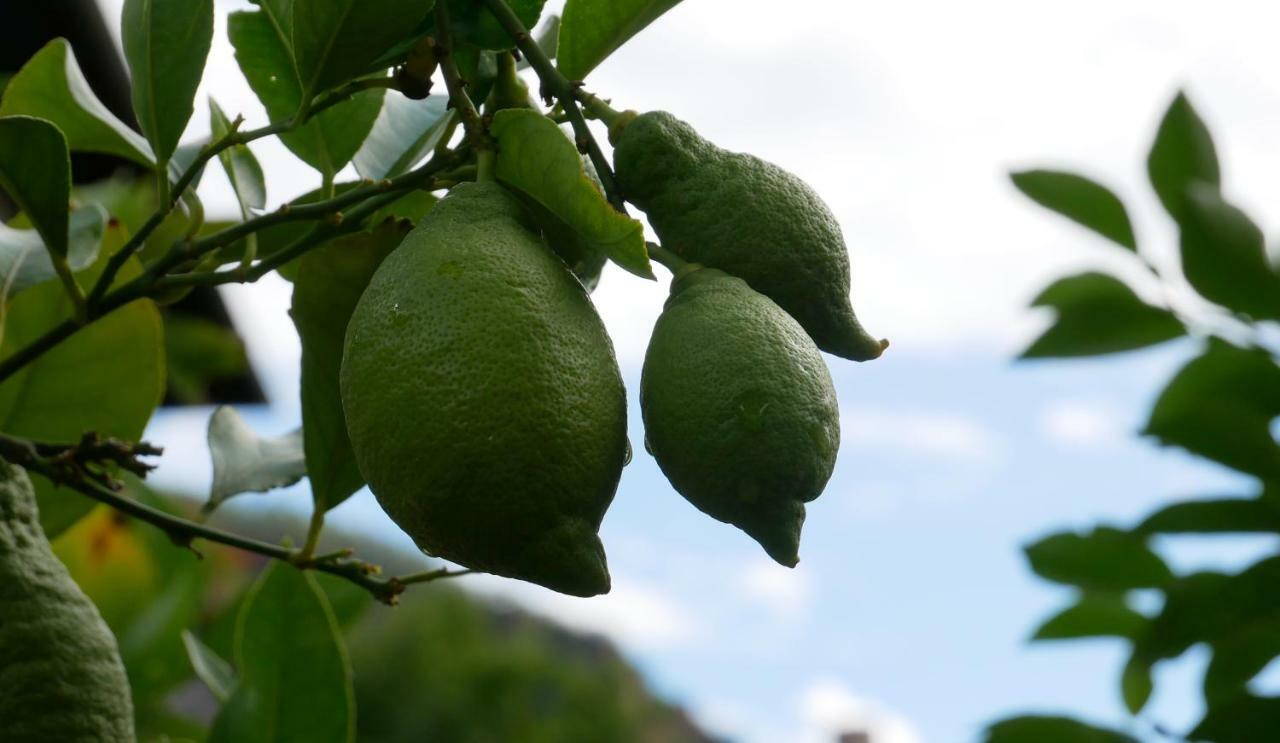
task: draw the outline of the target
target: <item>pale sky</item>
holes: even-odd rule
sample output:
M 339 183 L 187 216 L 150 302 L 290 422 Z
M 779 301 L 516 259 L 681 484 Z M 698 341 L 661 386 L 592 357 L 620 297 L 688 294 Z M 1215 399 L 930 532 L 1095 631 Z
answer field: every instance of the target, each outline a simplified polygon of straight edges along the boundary
M 609 597 L 582 601 L 494 578 L 471 582 L 568 623 L 612 636 L 663 693 L 687 706 L 707 728 L 742 741 L 820 741 L 853 724 L 873 727 L 875 743 L 943 743 L 974 738 L 984 723 L 1012 710 L 1054 709 L 1123 724 L 1116 688 L 1121 654 L 1106 643 L 1031 650 L 1023 642 L 1040 619 L 1068 596 L 1028 577 L 1017 548 L 1042 532 L 1111 517 L 1124 522 L 1187 488 L 1232 485 L 1230 476 L 1134 439 L 1148 402 L 1190 346 L 1097 363 L 1013 366 L 1007 361 L 1043 321 L 1024 307 L 1049 279 L 1085 265 L 1120 266 L 1110 245 L 1021 199 L 1007 183 L 1010 167 L 1067 166 L 1099 178 L 1127 197 L 1141 241 L 1168 252 L 1174 236 L 1144 181 L 1143 160 L 1158 117 L 1179 87 L 1187 90 L 1217 137 L 1229 194 L 1273 233 L 1280 183 L 1273 142 L 1280 125 L 1280 8 L 1253 0 L 1091 0 L 1054 4 L 1007 0 L 869 2 L 732 0 L 687 0 L 594 72 L 587 87 L 623 108 L 671 110 L 722 146 L 755 153 L 801 175 L 830 203 L 848 238 L 858 313 L 870 330 L 894 341 L 884 360 L 860 366 L 829 357 L 842 401 L 844 445 L 832 486 L 811 510 L 801 566 L 792 572 L 771 565 L 748 540 L 681 503 L 639 445 L 603 532 L 617 586 Z M 298 345 L 288 316 L 289 284 L 272 278 L 225 293 L 272 400 L 253 415 L 265 434 L 297 426 Z M 665 294 L 665 282 L 647 283 L 612 268 L 593 297 L 612 335 L 633 397 L 647 337 Z M 202 410 L 162 415 L 149 434 L 168 449 L 158 481 L 200 492 L 209 477 Z M 224 15 L 245 2 L 219 2 L 219 25 L 202 92 L 255 125 L 266 123 L 262 109 L 240 77 L 225 35 Z M 313 187 L 319 180 L 276 142 L 255 143 L 274 205 Z M 1193 661 L 1170 672 L 1153 708 L 1155 717 L 1180 727 L 1195 720 Z M 339 509 L 338 516 L 394 534 L 368 494 Z M 235 210 L 225 179 L 211 171 L 200 193 L 214 214 Z M 207 115 L 200 106 L 187 137 L 207 134 Z M 297 489 L 280 497 L 302 510 L 308 497 Z M 642 435 L 633 403 L 632 443 Z M 114 17 L 121 0 L 102 0 Z

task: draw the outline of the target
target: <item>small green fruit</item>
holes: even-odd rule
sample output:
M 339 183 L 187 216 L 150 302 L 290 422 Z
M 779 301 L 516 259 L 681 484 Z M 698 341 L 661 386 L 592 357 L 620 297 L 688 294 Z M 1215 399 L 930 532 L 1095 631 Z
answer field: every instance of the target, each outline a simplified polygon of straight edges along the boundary
M 638 114 L 624 112 L 609 132 L 616 145 L 614 156 L 617 179 L 626 198 L 644 211 L 664 246 L 686 259 L 736 275 L 790 313 L 825 352 L 862 362 L 879 357 L 888 343 L 872 338 L 858 322 L 849 299 L 850 277 L 847 250 L 837 221 L 817 194 L 796 176 L 751 155 L 726 151 L 703 139 L 688 124 L 663 111 Z
M 85 596 L 53 552 L 39 522 L 34 491 L 25 471 L 0 459 L 0 738 L 7 743 L 131 743 L 135 738 L 130 688 L 115 639 L 93 603 Z
M 380 267 L 359 302 L 349 324 L 341 374 L 342 401 L 357 462 L 384 510 L 426 551 L 473 569 L 530 581 L 571 595 L 590 596 L 609 591 L 607 564 L 597 531 L 618 484 L 627 447 L 625 396 L 611 343 L 581 284 L 539 238 L 519 201 L 493 182 L 460 185 L 441 201 Z
M 819 496 L 831 475 L 839 446 L 839 413 L 833 383 L 817 346 L 791 316 L 739 279 L 705 267 L 678 277 L 653 333 L 643 367 L 641 402 L 648 448 L 676 490 L 707 515 L 739 527 L 759 542 L 771 557 L 785 566 L 795 566 L 806 503 Z

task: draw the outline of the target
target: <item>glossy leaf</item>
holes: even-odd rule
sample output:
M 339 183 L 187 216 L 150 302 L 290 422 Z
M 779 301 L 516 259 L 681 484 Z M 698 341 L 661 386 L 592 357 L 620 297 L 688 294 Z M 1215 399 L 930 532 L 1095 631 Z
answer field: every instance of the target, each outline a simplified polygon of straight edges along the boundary
M 1266 352 L 1237 348 L 1219 340 L 1213 340 L 1206 351 L 1183 368 L 1162 392 L 1153 409 L 1145 431 L 1166 445 L 1177 446 L 1231 468 L 1269 480 L 1280 480 L 1280 450 L 1271 434 L 1270 424 L 1280 413 L 1280 369 Z
M 434 95 L 422 100 L 411 100 L 396 92 L 386 94 L 381 112 L 360 149 L 354 156 L 353 163 L 361 177 L 376 180 L 393 177 L 409 171 L 435 148 L 446 131 L 455 114 L 449 109 L 447 96 Z
M 1092 726 L 1070 718 L 1050 716 L 1026 716 L 1003 720 L 994 724 L 986 732 L 985 743 L 1138 743 L 1137 739 L 1121 733 Z
M 371 64 L 399 42 L 409 37 L 433 6 L 432 2 L 397 0 L 310 0 L 292 3 L 291 41 L 304 97 L 309 97 L 349 81 L 365 72 Z
M 560 71 L 572 80 L 581 80 L 607 57 L 663 14 L 678 4 L 680 0 L 568 0 L 564 7 L 559 34 L 558 63 Z
M 1256 743 L 1273 739 L 1280 728 L 1280 697 L 1262 697 L 1250 695 L 1243 695 L 1227 703 L 1215 706 L 1209 709 L 1205 716 L 1190 734 L 1189 739 L 1197 741 L 1212 741 L 1216 743 Z
M 43 240 L 48 252 L 65 260 L 68 254 L 71 166 L 66 139 L 58 128 L 46 120 L 25 116 L 0 117 L 0 186 L 26 216 Z
M 1180 245 L 1183 271 L 1189 283 L 1206 299 L 1237 312 L 1257 318 L 1280 319 L 1280 276 L 1272 270 L 1262 230 L 1242 211 L 1224 200 L 1216 187 L 1197 183 L 1188 188 L 1182 209 Z
M 1280 534 L 1280 507 L 1266 499 L 1216 499 L 1173 503 L 1148 516 L 1134 531 L 1141 534 L 1190 534 L 1265 533 Z
M 296 114 L 303 102 L 303 91 L 296 72 L 288 39 L 281 35 L 279 19 L 271 15 L 271 3 L 266 3 L 258 12 L 235 12 L 228 17 L 228 35 L 235 49 L 236 58 L 250 86 L 264 106 L 271 121 L 287 121 Z M 319 114 L 298 129 L 281 135 L 280 140 L 299 158 L 322 173 L 332 176 L 348 163 L 370 131 L 381 107 L 383 90 L 360 92 L 349 100 Z
M 1031 170 L 1012 174 L 1012 181 L 1019 190 L 1042 206 L 1060 214 L 1130 250 L 1137 251 L 1137 245 L 1132 224 L 1124 204 L 1112 191 L 1092 180 L 1072 173 L 1043 170 Z
M 601 191 L 587 175 L 578 151 L 554 122 L 532 110 L 508 109 L 495 114 L 491 130 L 499 148 L 495 173 L 499 180 L 517 189 L 541 204 L 592 245 L 595 250 L 608 256 L 621 267 L 641 277 L 653 279 L 641 224 L 613 209 Z
M 1056 640 L 1105 637 L 1131 638 L 1136 635 L 1147 622 L 1147 618 L 1130 607 L 1122 594 L 1108 593 L 1089 593 L 1080 597 L 1078 601 L 1044 622 L 1034 634 L 1032 640 Z
M 246 145 L 235 145 L 219 153 L 219 159 L 236 196 L 242 219 L 248 221 L 265 207 L 267 197 L 264 173 L 252 150 Z M 209 100 L 211 120 L 211 132 L 214 139 L 220 139 L 231 131 L 231 122 L 213 98 Z M 257 254 L 257 233 L 246 236 L 245 241 L 249 254 Z
M 295 279 L 291 315 L 298 330 L 302 345 L 301 393 L 305 452 L 314 501 L 319 508 L 328 509 L 339 504 L 364 485 L 364 477 L 359 471 L 347 432 L 339 388 L 339 376 L 348 322 L 358 300 L 383 259 L 398 246 L 411 227 L 407 221 L 387 220 L 371 231 L 343 238 L 309 254 L 301 260 Z
M 332 610 L 311 574 L 279 563 L 271 563 L 248 596 L 238 619 L 234 654 L 241 681 L 215 721 L 209 739 L 210 743 L 281 743 L 306 740 L 310 743 L 349 743 L 355 739 L 355 706 L 350 663 Z
M 515 42 L 496 19 L 479 0 L 449 0 L 450 20 L 454 38 L 463 43 L 490 50 L 504 50 L 514 48 Z M 507 4 L 515 13 L 526 29 L 533 29 L 537 23 L 546 0 L 507 0 Z
M 131 74 L 133 106 L 141 128 L 158 160 L 166 163 L 173 154 L 193 112 L 195 94 L 201 80 L 213 37 L 213 0 L 125 0 L 122 17 L 122 35 L 125 54 Z
M 1032 570 L 1047 580 L 1077 586 L 1087 590 L 1112 591 L 1158 587 L 1168 582 L 1173 576 L 1161 558 L 1149 549 L 1142 539 L 1112 528 L 1100 527 L 1089 533 L 1079 534 L 1070 532 L 1055 534 L 1025 548 Z
M 165 377 L 161 320 L 156 306 L 149 300 L 137 300 L 97 320 L 8 378 L 0 387 L 0 431 L 46 442 L 76 442 L 86 430 L 131 441 L 137 441 L 163 395 Z M 13 300 L 8 309 L 0 355 L 6 357 L 72 316 L 70 304 L 59 281 L 51 281 L 32 287 Z M 92 501 L 65 490 L 56 490 L 45 478 L 34 476 L 42 525 L 51 537 L 64 530 L 92 509 Z M 102 271 L 107 257 L 126 241 L 122 227 L 109 225 L 98 262 L 83 273 L 85 286 L 91 285 Z M 116 285 L 139 276 L 142 267 L 132 258 L 120 272 Z
M 52 261 L 43 241 L 37 231 L 15 229 L 0 223 L 0 305 L 4 304 L 26 289 L 57 277 Z M 101 206 L 92 205 L 75 210 L 69 217 L 69 235 L 68 264 L 73 273 L 85 270 L 95 262 L 107 230 L 108 215 Z
M 1106 274 L 1090 272 L 1058 280 L 1039 295 L 1033 302 L 1033 306 L 1053 308 L 1057 315 L 1055 323 L 1022 354 L 1023 358 L 1044 358 L 1090 356 L 1134 350 L 1164 342 L 1184 335 L 1186 331 L 1181 322 L 1169 311 L 1145 303 L 1122 281 Z
M 149 168 L 154 165 L 155 159 L 148 142 L 112 114 L 97 98 L 89 86 L 66 39 L 54 39 L 33 56 L 9 82 L 0 101 L 0 116 L 27 115 L 45 119 L 56 125 L 63 133 L 71 151 L 96 152 L 125 158 Z
M 226 702 L 231 695 L 236 685 L 235 673 L 230 664 L 189 631 L 184 629 L 181 634 L 182 640 L 193 670 L 198 678 L 207 686 L 218 701 Z
M 263 437 L 254 433 L 236 410 L 228 406 L 219 406 L 211 416 L 208 428 L 208 444 L 212 458 L 213 480 L 210 496 L 205 508 L 209 512 L 229 498 L 245 492 L 264 492 L 296 483 L 307 474 L 302 446 L 302 433 L 300 429 L 281 436 Z
M 1199 182 L 1215 188 L 1221 184 L 1221 174 L 1215 146 L 1208 129 L 1184 93 L 1179 93 L 1171 104 L 1162 120 L 1148 158 L 1148 174 L 1155 191 L 1168 212 L 1180 222 L 1188 188 Z

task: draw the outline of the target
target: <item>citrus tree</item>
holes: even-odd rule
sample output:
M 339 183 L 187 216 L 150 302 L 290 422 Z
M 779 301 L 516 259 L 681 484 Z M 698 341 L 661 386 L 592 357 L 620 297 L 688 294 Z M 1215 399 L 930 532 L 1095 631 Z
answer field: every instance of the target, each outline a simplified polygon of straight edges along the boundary
M 1176 540 L 1197 536 L 1277 535 L 1280 531 L 1280 449 L 1270 427 L 1280 412 L 1280 351 L 1273 328 L 1280 317 L 1280 265 L 1268 252 L 1262 229 L 1224 195 L 1220 164 L 1211 134 L 1186 96 L 1180 94 L 1165 113 L 1146 162 L 1150 185 L 1179 232 L 1178 260 L 1137 240 L 1125 203 L 1104 185 L 1074 173 L 1039 170 L 1015 173 L 1013 183 L 1031 199 L 1097 233 L 1133 260 L 1132 280 L 1097 271 L 1060 278 L 1033 302 L 1056 313 L 1055 323 L 1024 352 L 1024 358 L 1080 358 L 1131 351 L 1190 337 L 1196 353 L 1158 395 L 1143 433 L 1162 445 L 1176 447 L 1256 480 L 1254 487 L 1229 495 L 1213 494 L 1172 502 L 1133 525 L 1107 524 L 1049 535 L 1025 547 L 1030 566 L 1041 578 L 1075 589 L 1073 601 L 1035 630 L 1035 642 L 1111 637 L 1129 645 L 1129 658 L 1119 676 L 1118 691 L 1134 719 L 1130 729 L 1115 732 L 1059 715 L 1030 715 L 1003 720 L 989 728 L 987 742 L 1131 743 L 1139 739 L 1250 743 L 1274 739 L 1280 729 L 1280 698 L 1262 694 L 1250 684 L 1280 653 L 1280 556 L 1272 550 L 1238 572 L 1201 571 L 1178 574 L 1163 557 Z M 1207 647 L 1211 656 L 1203 675 L 1204 716 L 1190 731 L 1181 731 L 1145 713 L 1154 690 L 1153 672 L 1161 662 L 1179 658 L 1198 645 Z
M 573 0 L 535 36 L 543 0 L 261 0 L 255 9 L 231 14 L 227 29 L 239 66 L 271 122 L 253 130 L 209 100 L 210 140 L 183 144 L 214 32 L 213 0 L 126 0 L 121 27 L 140 133 L 123 125 L 94 97 L 67 42 L 51 41 L 8 81 L 0 102 L 0 185 L 21 211 L 0 233 L 4 333 L 0 359 L 0 714 L 6 741 L 129 740 L 135 735 L 132 701 L 115 636 L 48 545 L 98 503 L 156 527 L 180 549 L 211 541 L 278 561 L 251 590 L 238 615 L 230 662 L 194 637 L 186 649 L 200 676 L 223 701 L 210 740 L 352 740 L 355 716 L 350 664 L 333 607 L 315 574 L 337 577 L 390 605 L 409 586 L 477 571 L 523 580 L 578 597 L 606 593 L 611 581 L 598 530 L 630 455 L 625 396 L 613 349 L 589 297 L 608 261 L 643 280 L 655 280 L 651 260 L 672 273 L 671 293 L 645 361 L 640 400 L 648 447 L 675 489 L 706 514 L 744 530 L 782 565 L 796 565 L 805 507 L 827 485 L 839 445 L 839 410 L 822 350 L 855 362 L 875 359 L 888 344 L 865 333 L 850 306 L 848 255 L 835 218 L 808 185 L 766 161 L 718 148 L 670 113 L 626 111 L 583 84 L 594 67 L 678 0 Z M 259 437 L 230 407 L 216 410 L 208 428 L 215 478 L 205 513 L 237 494 L 310 480 L 314 515 L 302 546 L 272 544 L 208 526 L 122 489 L 124 479 L 144 476 L 161 449 L 138 440 L 163 393 L 166 358 L 161 308 L 196 288 L 257 281 L 273 271 L 294 283 L 291 315 L 302 341 L 301 430 L 280 438 Z M 392 519 L 426 552 L 460 566 L 392 577 L 349 551 L 317 553 L 326 513 L 367 484 Z M 134 162 L 154 178 L 153 213 L 131 224 L 113 204 L 71 187 L 70 152 L 97 152 Z M 322 187 L 269 211 L 266 178 L 251 145 L 272 136 L 320 174 Z M 234 189 L 242 219 L 231 224 L 207 222 L 195 188 L 208 167 L 222 167 Z M 659 241 L 649 242 L 627 203 L 643 211 Z M 614 145 L 608 160 L 596 133 Z M 350 164 L 360 178 L 339 179 Z

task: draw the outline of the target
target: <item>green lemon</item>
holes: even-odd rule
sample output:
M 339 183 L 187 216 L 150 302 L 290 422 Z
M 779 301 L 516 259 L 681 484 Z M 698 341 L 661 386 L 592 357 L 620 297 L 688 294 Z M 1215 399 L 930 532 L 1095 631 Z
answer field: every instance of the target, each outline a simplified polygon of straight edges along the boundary
M 888 343 L 869 336 L 856 318 L 849 298 L 850 272 L 846 246 L 837 221 L 820 197 L 798 177 L 752 155 L 726 151 L 703 139 L 691 126 L 664 111 L 637 114 L 627 111 L 611 129 L 617 179 L 626 198 L 644 211 L 664 246 L 688 260 L 719 269 L 744 279 L 751 287 L 771 298 L 798 321 L 823 351 L 861 362 L 879 357 Z
M 459 185 L 433 209 L 378 270 L 350 318 L 341 373 L 341 391 L 348 428 L 358 463 L 384 510 L 426 551 L 472 569 L 530 581 L 567 594 L 589 596 L 609 591 L 607 563 L 597 532 L 616 489 L 627 451 L 625 394 L 610 341 L 582 286 L 537 235 L 520 202 L 495 183 Z
M 0 738 L 7 743 L 127 743 L 135 740 L 130 688 L 115 639 L 92 602 L 85 596 L 53 552 L 39 522 L 33 488 L 25 471 L 0 459 Z
M 677 279 L 652 336 L 643 367 L 641 399 L 647 446 L 676 490 L 704 513 L 738 527 L 754 538 L 776 562 L 795 566 L 806 504 L 820 495 L 832 472 L 839 446 L 839 413 L 833 383 L 818 348 L 793 318 L 741 280 L 714 269 L 700 268 Z

